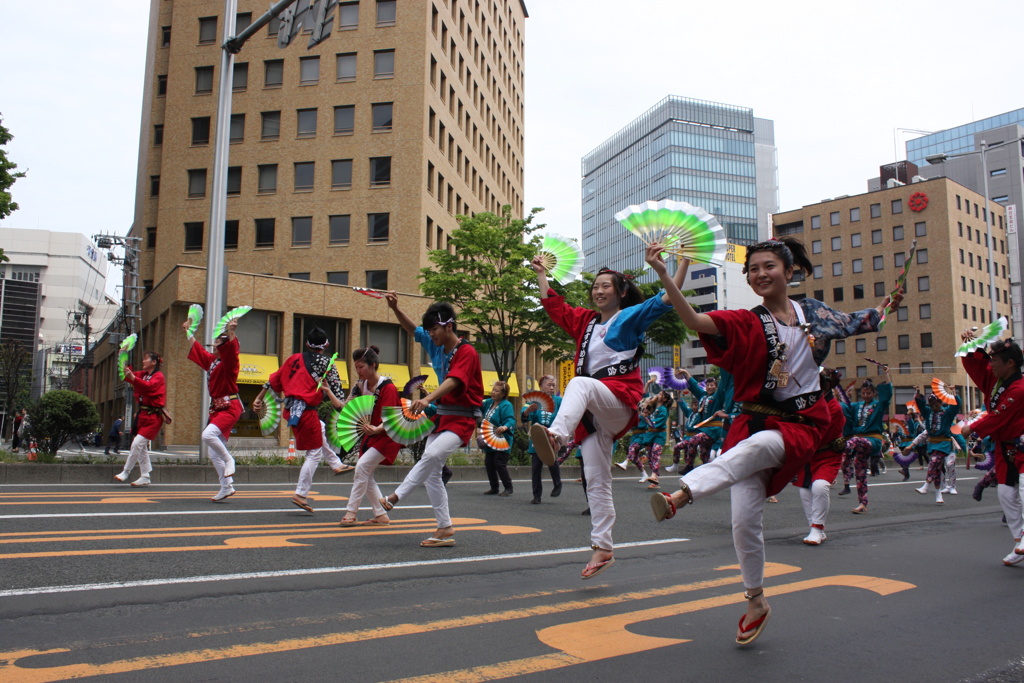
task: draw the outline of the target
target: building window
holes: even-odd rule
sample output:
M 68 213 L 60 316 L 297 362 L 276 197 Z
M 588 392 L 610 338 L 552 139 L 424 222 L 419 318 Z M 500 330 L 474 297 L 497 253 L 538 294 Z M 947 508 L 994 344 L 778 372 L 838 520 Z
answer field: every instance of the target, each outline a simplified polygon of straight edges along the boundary
M 203 222 L 186 222 L 184 225 L 184 251 L 189 252 L 201 251 L 203 247 Z
M 352 185 L 352 159 L 346 159 L 342 160 L 332 160 L 332 189 L 350 189 Z
M 388 290 L 388 270 L 365 270 L 366 282 L 366 287 L 379 290 Z
M 876 229 L 871 231 L 871 240 L 872 244 L 880 244 L 882 241 L 882 229 Z
M 962 317 L 966 320 L 968 316 L 967 308 L 967 304 L 962 304 Z
M 248 76 L 248 63 L 235 63 L 233 66 L 232 81 L 232 90 L 235 92 L 243 92 L 247 90 Z
M 299 280 L 308 281 L 312 278 L 310 272 L 292 272 L 288 274 L 288 278 Z
M 856 301 L 856 299 L 863 299 L 865 295 L 864 290 L 864 285 L 860 284 L 856 284 L 858 285 L 853 285 L 853 297 Z
M 292 247 L 310 246 L 312 241 L 312 217 L 292 217 Z
M 377 0 L 376 13 L 376 23 L 377 27 L 383 27 L 394 26 L 396 23 L 396 0 Z
M 836 211 L 830 213 L 830 226 L 836 226 L 840 225 L 840 212 Z
M 157 75 L 157 96 L 165 96 L 167 92 L 168 79 L 167 75 Z
M 931 319 L 931 304 L 919 304 L 919 318 L 923 320 L 924 319 Z
M 903 226 L 893 226 L 893 241 L 900 241 L 904 239 L 904 230 Z
M 884 269 L 884 256 L 880 255 L 872 257 L 873 265 L 873 270 L 877 271 Z
M 331 215 L 329 218 L 329 245 L 347 245 L 350 241 L 350 215 Z M 337 283 L 339 284 L 348 284 L 347 283 Z
M 368 242 L 373 243 L 379 243 L 388 242 L 389 238 L 390 224 L 390 213 L 372 213 L 368 215 Z
M 213 86 L 214 66 L 195 67 L 195 94 L 210 94 L 213 90 Z
M 813 298 L 817 300 L 822 301 L 824 300 L 824 290 L 814 290 L 813 294 Z
M 896 214 L 901 214 L 903 209 L 902 208 L 902 199 L 895 199 L 891 201 L 891 213 L 895 215 Z
M 926 236 L 927 232 L 926 222 L 916 222 L 915 225 L 915 236 L 919 237 Z
M 904 265 L 906 258 L 906 254 L 903 252 L 898 252 L 894 254 L 894 265 L 896 268 L 900 268 Z
M 845 340 L 836 340 L 834 343 L 834 349 L 836 354 L 845 354 L 845 350 L 846 342 Z
M 154 249 L 156 246 L 156 227 L 155 226 L 151 227 L 146 227 L 146 249 Z
M 190 169 L 188 172 L 188 198 L 201 198 L 206 196 L 206 187 L 207 169 Z
M 239 143 L 244 141 L 245 119 L 245 114 L 233 114 L 230 119 L 229 132 L 229 143 Z
M 842 276 L 842 262 L 832 262 L 832 276 Z
M 883 297 L 887 294 L 886 289 L 884 282 L 874 282 L 874 296 L 879 297 Z
M 870 218 L 877 218 L 881 217 L 881 211 L 880 204 L 876 203 L 870 205 Z
M 856 366 L 856 377 L 867 377 L 867 366 Z
M 391 183 L 391 157 L 374 157 L 370 159 L 370 187 L 388 187 Z
M 348 271 L 328 271 L 326 274 L 327 283 L 337 285 L 349 285 Z
M 851 236 L 851 247 L 861 247 L 862 245 L 861 233 L 852 233 Z
M 854 207 L 849 210 L 850 222 L 856 222 L 860 221 L 860 207 Z
M 269 22 L 267 26 L 267 33 L 268 37 L 278 37 L 281 25 L 281 21 L 279 17 L 273 17 Z
M 812 254 L 818 254 L 822 253 L 822 247 L 821 240 L 813 240 L 812 243 Z
M 263 218 L 261 219 L 255 219 L 254 223 L 255 227 L 255 248 L 266 248 L 273 247 L 275 242 L 275 232 L 276 218 Z
M 343 53 L 336 56 L 336 80 L 339 82 L 350 82 L 356 80 L 356 53 Z
M 933 361 L 923 361 L 922 363 L 921 370 L 923 374 L 930 374 L 928 375 L 934 374 L 934 365 Z
M 241 194 L 242 166 L 228 167 L 226 190 L 226 194 L 229 196 L 237 196 Z
M 823 269 L 821 265 L 813 265 L 813 279 L 819 279 L 823 277 Z
M 338 4 L 339 16 L 339 30 L 353 30 L 358 28 L 358 16 L 359 2 L 346 2 Z
M 171 26 L 161 26 L 161 47 L 169 47 L 171 42 Z
M 160 175 L 154 175 L 150 177 L 150 196 L 155 197 L 159 196 L 160 184 Z
M 210 117 L 197 117 L 191 119 L 192 129 L 191 143 L 193 146 L 208 145 L 210 138 Z
M 317 108 L 310 109 L 301 109 L 297 110 L 297 137 L 302 138 L 315 136 L 317 132 Z
M 852 273 L 859 273 L 863 272 L 863 260 L 859 258 L 857 259 L 853 259 L 852 264 Z
M 252 12 L 245 12 L 243 13 L 236 13 L 235 34 L 237 35 L 249 27 L 252 23 Z
M 157 147 L 162 146 L 163 142 L 164 128 L 164 124 L 158 124 L 153 126 L 153 146 Z
M 318 83 L 320 75 L 320 61 L 319 56 L 300 57 L 300 84 L 306 85 Z
M 314 187 L 315 162 L 296 162 L 294 165 L 294 191 L 299 192 L 312 191 Z
M 990 171 L 990 177 L 995 177 L 1005 175 L 1007 174 L 1007 168 L 1002 168 L 1000 169 L 995 169 Z
M 908 321 L 908 306 L 902 306 L 897 309 L 897 321 Z
M 921 249 L 916 252 L 916 263 L 921 264 L 928 263 L 928 249 Z
M 391 131 L 393 126 L 393 116 L 392 118 L 393 105 L 390 101 L 385 103 L 375 103 L 371 105 L 372 121 L 372 128 L 373 132 L 380 132 Z
M 920 336 L 921 344 L 921 348 L 932 348 L 932 332 L 922 332 Z
M 811 216 L 811 225 L 812 229 L 821 229 L 821 216 Z
M 898 349 L 902 350 L 906 350 L 910 348 L 909 335 L 905 334 L 900 334 L 902 335 L 898 335 Z
M 274 88 L 281 87 L 283 83 L 284 67 L 284 61 L 281 59 L 264 60 L 265 69 L 264 74 L 264 88 Z
M 959 260 L 961 264 L 965 264 L 965 254 L 963 249 L 959 249 Z
M 930 280 L 929 276 L 919 276 L 918 279 L 918 292 L 930 291 Z
M 199 31 L 198 44 L 210 44 L 216 42 L 217 34 L 217 16 L 212 17 L 205 17 L 199 18 Z
M 833 288 L 833 302 L 842 302 L 844 299 L 844 293 L 842 287 Z
M 855 339 L 855 349 L 856 353 L 866 353 L 866 339 L 862 338 Z
M 269 111 L 261 113 L 261 140 L 277 140 L 280 135 L 280 131 L 281 115 L 280 111 Z
M 238 234 L 239 220 L 225 220 L 224 237 L 224 248 L 227 250 L 237 250 L 238 246 Z
M 911 370 L 910 369 L 910 364 L 901 362 L 899 365 L 898 372 L 900 374 L 910 374 Z
M 380 79 L 393 78 L 395 65 L 395 50 L 379 50 L 374 52 L 374 79 Z
M 887 347 L 887 337 L 876 337 L 876 349 L 879 351 L 884 351 L 888 350 Z
M 355 109 L 354 105 L 344 105 L 334 107 L 334 135 L 351 135 L 354 131 L 354 117 Z
M 258 193 L 263 194 L 274 193 L 277 189 L 277 180 L 278 164 L 258 165 Z
M 840 251 L 842 247 L 841 244 L 842 240 L 840 236 L 835 236 L 831 238 L 831 251 Z

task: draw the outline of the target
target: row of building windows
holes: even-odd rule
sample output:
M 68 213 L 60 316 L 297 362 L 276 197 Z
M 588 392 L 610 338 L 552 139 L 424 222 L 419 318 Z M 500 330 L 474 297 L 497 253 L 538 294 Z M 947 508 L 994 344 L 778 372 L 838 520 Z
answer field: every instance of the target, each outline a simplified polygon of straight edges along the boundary
M 985 207 L 974 201 L 973 208 L 973 216 L 980 219 L 984 222 L 989 222 L 989 216 Z M 972 213 L 972 205 L 971 201 L 956 194 L 956 204 L 958 210 L 962 210 L 969 215 Z M 998 226 L 1001 230 L 1004 226 L 1002 216 L 998 216 Z M 990 224 L 997 225 L 996 216 L 994 213 Z M 1006 169 L 1002 169 L 1002 174 L 1006 174 Z M 993 171 L 991 175 L 996 175 L 998 171 Z
M 327 246 L 345 246 L 351 243 L 351 214 L 327 215 Z M 390 238 L 390 213 L 368 213 L 366 217 L 366 244 L 387 244 Z M 269 249 L 275 247 L 277 218 L 253 218 L 253 245 L 255 249 Z M 314 242 L 314 216 L 309 216 L 291 217 L 291 247 L 311 247 Z M 185 222 L 184 227 L 184 252 L 204 251 L 204 222 Z M 239 243 L 239 220 L 226 220 L 225 225 L 225 250 L 237 250 Z M 146 248 L 153 249 L 156 245 L 156 227 L 147 227 Z
M 982 233 L 981 229 L 974 229 L 970 226 L 964 226 L 963 222 L 958 222 L 958 237 L 964 237 L 966 231 L 966 237 L 967 241 L 973 240 L 980 245 L 984 245 L 986 249 L 989 247 L 989 237 L 987 233 Z M 999 253 L 1006 254 L 1006 247 L 1003 238 L 998 240 Z M 993 236 L 991 239 L 993 248 L 994 249 L 998 239 Z
M 911 350 L 911 334 L 898 334 L 897 339 L 897 350 Z M 853 340 L 854 346 L 853 353 L 859 354 L 868 353 L 866 338 L 862 337 Z M 932 332 L 920 332 L 920 348 L 929 349 L 933 347 Z M 873 351 L 888 351 L 888 336 L 877 336 Z M 847 353 L 847 340 L 835 340 L 833 350 L 839 356 Z
M 319 128 L 319 108 L 305 108 L 295 110 L 295 138 L 311 138 L 317 135 Z M 382 102 L 370 104 L 371 132 L 376 133 L 389 132 L 393 130 L 393 102 Z M 353 135 L 356 127 L 356 105 L 338 105 L 333 108 L 333 131 L 335 135 Z M 282 111 L 261 112 L 260 141 L 280 140 L 282 125 Z M 191 118 L 191 146 L 207 146 L 211 141 L 212 117 L 205 116 Z M 244 113 L 231 115 L 229 130 L 229 139 L 232 144 L 244 142 L 246 117 Z M 164 124 L 155 124 L 153 134 L 153 144 L 158 147 L 163 145 L 164 135 Z
M 485 185 L 483 174 L 478 172 L 469 155 L 465 154 L 443 122 L 438 121 L 437 115 L 432 107 L 428 107 L 428 138 L 436 141 L 439 150 L 469 186 L 474 195 L 492 211 L 498 204 L 497 198 Z M 518 194 L 512 186 L 511 181 L 499 165 L 489 146 L 484 144 L 481 136 L 479 153 L 481 153 L 488 171 L 503 185 L 508 199 L 518 205 Z M 432 162 L 428 162 L 427 186 L 428 192 L 433 192 L 431 187 L 434 166 Z M 443 176 L 438 172 L 440 188 Z M 474 143 L 474 150 L 478 149 Z
M 926 375 L 933 375 L 935 369 L 934 362 L 930 361 L 922 361 L 921 366 L 915 369 L 910 363 L 899 363 L 897 370 L 897 374 L 910 374 L 915 371 L 919 372 Z M 868 366 L 855 366 L 856 377 L 860 378 L 868 376 Z M 846 366 L 835 368 L 840 372 L 843 377 L 849 377 Z M 881 367 L 877 367 L 876 374 L 883 375 L 884 371 Z
M 384 290 L 388 289 L 388 270 L 365 270 L 365 287 L 373 289 Z M 350 275 L 349 271 L 325 271 L 323 282 L 330 284 L 350 286 Z M 292 272 L 288 273 L 288 277 L 292 279 L 308 281 L 312 280 L 312 272 Z
M 368 161 L 368 188 L 383 188 L 390 187 L 392 180 L 392 168 L 391 157 L 370 157 Z M 315 190 L 316 170 L 316 162 L 294 162 L 292 177 L 292 191 L 297 192 L 311 192 Z M 347 190 L 353 187 L 353 159 L 348 159 L 331 160 L 331 190 Z M 257 166 L 257 194 L 273 194 L 278 191 L 279 181 L 279 164 L 262 164 Z M 208 169 L 188 169 L 187 174 L 187 198 L 198 199 L 207 197 Z M 227 196 L 239 196 L 242 191 L 243 166 L 228 167 L 226 191 Z M 150 176 L 150 197 L 159 197 L 161 176 Z
M 885 256 L 877 255 L 872 258 L 872 266 L 874 271 L 885 270 Z M 864 259 L 856 258 L 851 260 L 851 273 L 864 273 Z M 915 262 L 919 264 L 928 263 L 928 249 L 920 249 L 915 252 Z M 906 260 L 906 253 L 900 252 L 893 254 L 893 267 L 902 268 Z M 836 276 L 843 276 L 843 261 L 831 263 L 831 275 Z M 813 279 L 819 279 L 823 278 L 823 265 L 815 265 L 813 269 Z
M 905 230 L 903 225 L 892 226 L 892 241 L 901 241 L 905 240 Z M 915 222 L 914 227 L 914 237 L 923 237 L 927 235 L 927 227 L 926 222 Z M 862 233 L 852 233 L 849 238 L 849 247 L 854 248 L 863 246 Z M 832 251 L 840 251 L 843 247 L 843 237 L 838 235 L 830 237 L 830 246 Z M 871 244 L 881 244 L 883 240 L 883 229 L 873 229 L 870 234 Z M 823 240 L 819 239 L 811 242 L 812 255 L 822 253 Z

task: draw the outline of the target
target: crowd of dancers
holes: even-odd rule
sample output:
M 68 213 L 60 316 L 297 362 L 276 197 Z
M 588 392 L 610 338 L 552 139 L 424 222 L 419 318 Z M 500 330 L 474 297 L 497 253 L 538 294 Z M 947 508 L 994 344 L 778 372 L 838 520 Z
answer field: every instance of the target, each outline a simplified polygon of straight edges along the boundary
M 478 351 L 459 334 L 454 308 L 443 301 L 430 304 L 417 325 L 399 306 L 394 292 L 384 298 L 400 323 L 426 349 L 438 379 L 438 388 L 406 404 L 412 414 L 427 413 L 436 422 L 419 459 L 396 490 L 385 496 L 374 478 L 376 467 L 393 463 L 400 447 L 383 429 L 381 409 L 400 405 L 398 390 L 379 371 L 378 349 L 371 345 L 351 353 L 358 380 L 350 393 L 374 396 L 374 408 L 359 445 L 351 496 L 340 525 L 388 525 L 393 509 L 422 486 L 434 512 L 437 529 L 419 545 L 445 548 L 456 544 L 446 488 L 446 460 L 456 449 L 468 445 L 485 419 L 498 437 L 515 431 L 518 422 L 529 429 L 534 504 L 541 502 L 543 470 L 549 468 L 555 497 L 562 491 L 558 463 L 578 447 L 591 524 L 591 557 L 580 573 L 583 580 L 599 575 L 615 563 L 613 532 L 617 515 L 612 494 L 612 466 L 637 467 L 651 492 L 651 508 L 657 521 L 673 519 L 688 506 L 725 489 L 730 489 L 733 539 L 748 603 L 734 640 L 746 645 L 760 636 L 772 612 L 764 592 L 763 514 L 766 501 L 791 483 L 797 486 L 809 529 L 804 543 L 814 546 L 825 542 L 831 487 L 842 471 L 845 494 L 855 479 L 859 514 L 868 512 L 868 476 L 891 443 L 906 478 L 921 449 L 929 467 L 922 493 L 955 493 L 955 450 L 951 430 L 961 408 L 918 393 L 915 413 L 894 443 L 882 422 L 893 393 L 887 367 L 883 383 L 862 382 L 858 401 L 846 400 L 839 374 L 824 365 L 833 340 L 877 331 L 884 312 L 898 308 L 904 295 L 900 287 L 872 308 L 846 314 L 809 297 L 795 302 L 786 295 L 794 272 L 813 270 L 802 243 L 782 238 L 748 247 L 744 269 L 748 284 L 762 301 L 755 309 L 696 312 L 680 289 L 690 263 L 682 258 L 671 274 L 658 243 L 646 248 L 645 259 L 665 289 L 646 300 L 628 275 L 604 268 L 594 276 L 588 307 L 573 307 L 549 284 L 543 259 L 532 261 L 544 311 L 575 343 L 575 375 L 558 397 L 553 376 L 541 379 L 541 388 L 552 396 L 554 411 L 527 404 L 517 416 L 507 398 L 509 386 L 496 382 L 485 401 Z M 986 444 L 995 462 L 988 482 L 995 485 L 1015 544 L 1004 564 L 1024 561 L 1020 480 L 1024 454 L 1017 442 L 1024 431 L 1024 390 L 1021 349 L 1010 340 L 976 350 L 962 360 L 966 371 L 985 396 L 985 413 L 961 425 L 960 434 Z M 270 390 L 285 401 L 283 415 L 305 457 L 292 503 L 312 512 L 308 494 L 316 468 L 324 458 L 337 474 L 347 469 L 326 443 L 317 407 L 326 399 L 339 409 L 346 399 L 336 369 L 324 353 L 331 343 L 322 329 L 311 330 L 302 351 L 291 356 L 275 371 L 253 404 L 260 411 Z M 220 503 L 234 493 L 234 462 L 225 444 L 243 409 L 236 387 L 239 343 L 231 323 L 208 351 L 194 339 L 188 356 L 207 373 L 211 399 L 209 424 L 201 434 L 221 484 L 213 500 Z M 640 369 L 645 331 L 661 316 L 674 313 L 699 339 L 718 374 L 701 384 L 682 369 L 673 377 L 687 392 L 646 391 Z M 141 373 L 125 372 L 140 399 L 138 429 L 119 481 L 126 481 L 136 462 L 142 473 L 133 486 L 148 486 L 151 467 L 146 446 L 164 423 L 166 392 L 159 353 L 145 353 Z M 483 444 L 490 496 L 512 494 L 506 450 Z M 672 413 L 681 415 L 670 464 L 661 467 L 670 441 Z M 630 435 L 626 461 L 613 463 L 615 442 Z M 664 475 L 679 472 L 678 483 L 663 491 Z M 358 520 L 362 500 L 369 500 L 372 516 Z

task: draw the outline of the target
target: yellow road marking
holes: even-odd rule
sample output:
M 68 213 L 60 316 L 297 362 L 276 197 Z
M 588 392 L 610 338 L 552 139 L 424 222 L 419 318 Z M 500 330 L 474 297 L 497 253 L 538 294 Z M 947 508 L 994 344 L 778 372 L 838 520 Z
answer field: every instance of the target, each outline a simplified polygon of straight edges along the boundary
M 740 584 L 742 579 L 737 573 L 724 577 L 687 584 L 609 596 L 603 596 L 433 621 L 420 624 L 401 624 L 361 630 L 349 630 L 309 637 L 148 656 L 99 664 L 83 663 L 52 666 L 32 666 L 31 656 L 54 655 L 74 652 L 70 648 L 0 652 L 0 677 L 7 683 L 40 683 L 92 676 L 109 675 L 184 665 L 361 642 L 406 635 L 414 635 L 549 615 L 646 599 Z M 802 571 L 798 567 L 768 562 L 765 569 L 766 578 Z M 717 568 L 718 572 L 738 570 L 736 564 Z M 556 661 L 563 661 L 567 655 L 548 655 Z
M 0 506 L 86 505 L 155 504 L 162 501 L 183 500 L 209 500 L 215 491 L 163 491 L 147 489 L 142 491 L 67 492 L 39 493 L 16 493 L 0 495 Z M 250 490 L 237 492 L 232 498 L 235 502 L 241 499 L 249 500 L 290 498 L 293 494 L 293 490 L 279 491 Z M 326 501 L 347 501 L 349 497 L 311 492 L 308 497 L 315 502 Z
M 20 534 L 0 535 L 0 544 L 52 543 L 97 541 L 216 537 L 224 537 L 220 545 L 191 545 L 164 547 L 140 547 L 0 553 L 0 559 L 12 559 L 122 555 L 243 549 L 294 547 L 308 545 L 300 541 L 348 536 L 424 534 L 436 528 L 436 520 L 430 519 L 410 520 L 383 527 L 339 527 L 336 522 L 299 525 L 262 525 L 223 527 L 179 527 L 171 529 L 148 529 L 75 532 L 43 532 L 46 537 L 26 538 Z M 453 523 L 459 532 L 488 531 L 504 535 L 541 532 L 537 528 L 503 525 L 488 525 L 486 520 L 471 518 L 453 518 Z M 61 537 L 48 534 L 65 533 Z M 4 538 L 7 536 L 22 536 L 18 538 Z

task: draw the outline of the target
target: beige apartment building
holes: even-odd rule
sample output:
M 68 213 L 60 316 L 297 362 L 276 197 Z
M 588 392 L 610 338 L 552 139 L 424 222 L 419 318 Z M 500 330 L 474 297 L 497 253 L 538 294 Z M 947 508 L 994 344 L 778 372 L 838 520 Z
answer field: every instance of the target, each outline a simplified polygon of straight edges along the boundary
M 894 408 L 902 416 L 916 386 L 927 387 L 934 377 L 961 387 L 969 381 L 954 354 L 960 344 L 959 335 L 966 328 L 990 323 L 989 268 L 991 262 L 995 279 L 996 316 L 1010 316 L 1010 303 L 1005 210 L 1000 204 L 991 203 L 991 244 L 988 238 L 983 196 L 944 177 L 826 201 L 773 215 L 774 235 L 798 237 L 807 247 L 815 271 L 794 290 L 794 297 L 811 296 L 847 313 L 876 305 L 894 286 L 914 239 L 918 247 L 909 271 L 903 305 L 889 317 L 882 332 L 835 342 L 827 363 L 843 372 L 845 382 L 871 377 L 877 384 L 881 369 L 865 359 L 870 358 L 889 365 L 895 391 Z M 981 399 L 976 388 L 969 392 L 968 404 L 975 407 Z
M 234 62 L 226 220 L 224 260 L 229 271 L 227 306 L 253 305 L 239 328 L 242 350 L 242 398 L 248 404 L 280 360 L 299 350 L 307 331 L 316 324 L 328 331 L 343 379 L 349 378 L 348 354 L 368 342 L 381 347 L 384 370 L 400 383 L 430 365 L 381 300 L 358 293 L 353 287 L 398 290 L 403 308 L 415 321 L 430 302 L 418 295 L 419 269 L 429 266 L 428 250 L 446 248 L 457 217 L 511 206 L 514 216 L 523 213 L 524 61 L 525 5 L 519 0 L 361 0 L 338 3 L 331 37 L 310 50 L 300 33 L 286 49 L 277 47 L 280 22 L 274 21 L 247 42 Z M 140 283 L 143 291 L 140 347 L 165 354 L 170 409 L 176 420 L 163 431 L 166 443 L 198 443 L 202 372 L 188 361 L 181 324 L 190 303 L 204 303 L 206 266 L 224 4 L 218 0 L 151 0 L 135 219 L 130 235 L 141 239 Z M 97 356 L 98 399 L 105 422 L 123 409 L 113 368 L 114 354 Z M 519 364 L 515 389 L 554 369 L 530 349 Z M 239 0 L 236 34 L 266 10 L 267 2 Z M 240 422 L 239 436 L 258 437 L 253 421 Z

